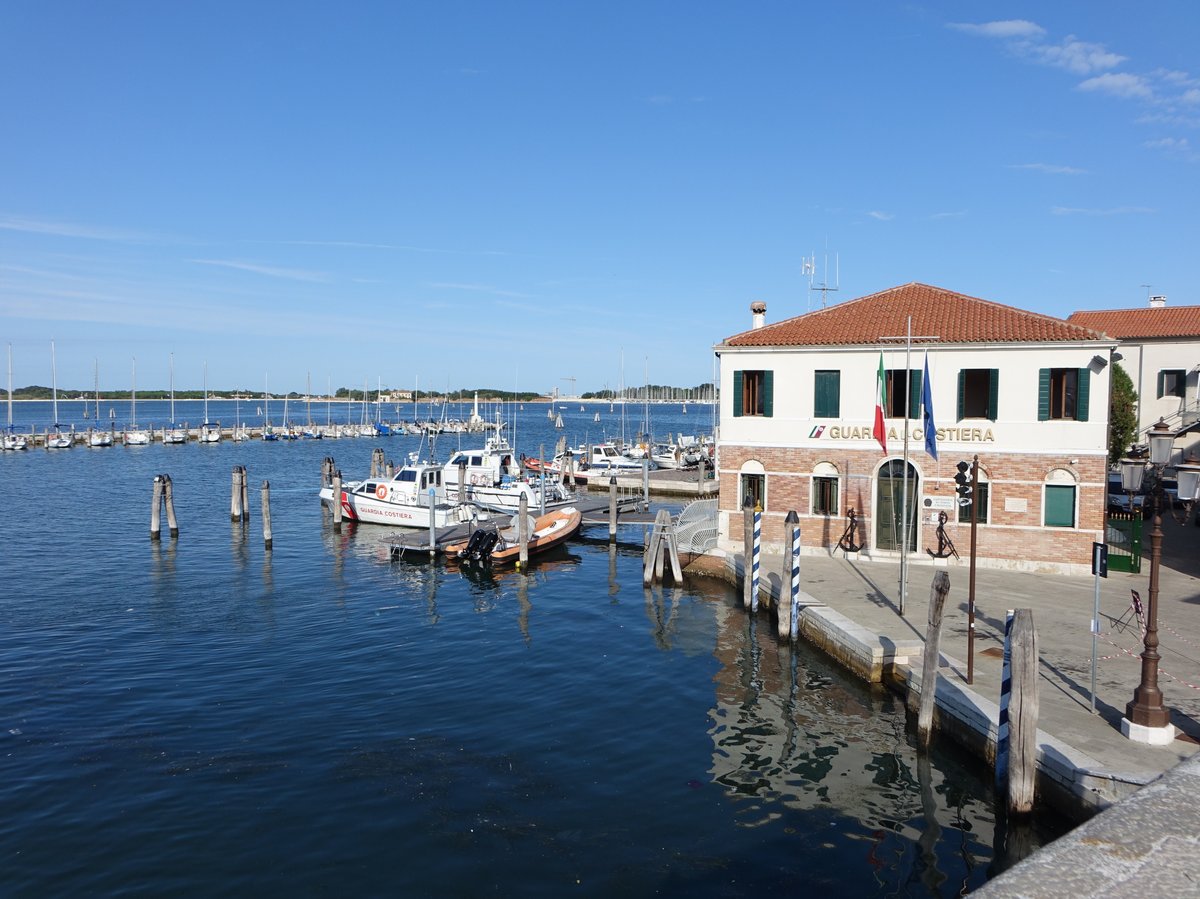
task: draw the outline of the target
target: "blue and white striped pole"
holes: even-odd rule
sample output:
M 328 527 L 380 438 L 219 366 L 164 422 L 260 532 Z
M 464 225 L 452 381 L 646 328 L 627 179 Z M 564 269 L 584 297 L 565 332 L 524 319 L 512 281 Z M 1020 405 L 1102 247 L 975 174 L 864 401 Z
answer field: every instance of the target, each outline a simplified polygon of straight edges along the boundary
M 791 580 L 790 603 L 790 627 L 789 638 L 793 641 L 797 640 L 798 632 L 799 597 L 800 587 L 800 561 L 801 533 L 797 519 L 791 529 Z
M 752 561 L 751 610 L 753 614 L 758 611 L 759 595 L 761 552 L 761 513 L 756 507 L 753 518 L 753 540 Z
M 1002 790 L 1007 782 L 1008 770 L 1010 732 L 1009 727 L 1009 707 L 1012 689 L 1012 676 L 1011 663 L 1012 657 L 1011 638 L 1014 610 L 1009 609 L 1006 613 L 998 728 L 997 735 L 995 773 L 997 790 Z

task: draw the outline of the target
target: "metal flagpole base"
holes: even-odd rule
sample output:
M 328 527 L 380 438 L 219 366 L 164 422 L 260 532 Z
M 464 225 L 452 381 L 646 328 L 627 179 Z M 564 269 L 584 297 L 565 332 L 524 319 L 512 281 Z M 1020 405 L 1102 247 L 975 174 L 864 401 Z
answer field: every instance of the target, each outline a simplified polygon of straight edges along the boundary
M 1121 731 L 1124 736 L 1133 741 L 1150 745 L 1160 746 L 1169 745 L 1175 739 L 1176 729 L 1174 725 L 1169 724 L 1159 727 L 1152 727 L 1136 724 L 1125 718 L 1121 719 Z

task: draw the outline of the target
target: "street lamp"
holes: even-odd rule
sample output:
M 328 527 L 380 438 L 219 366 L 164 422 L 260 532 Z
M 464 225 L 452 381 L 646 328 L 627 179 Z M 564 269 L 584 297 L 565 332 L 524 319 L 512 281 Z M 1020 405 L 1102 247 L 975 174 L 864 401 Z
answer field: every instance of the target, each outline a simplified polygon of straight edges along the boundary
M 1158 685 L 1159 643 L 1157 628 L 1158 597 L 1162 539 L 1161 512 L 1163 495 L 1162 474 L 1172 455 L 1174 435 L 1162 419 L 1149 432 L 1149 464 L 1156 472 L 1152 486 L 1153 504 L 1153 520 L 1150 534 L 1151 550 L 1148 598 L 1140 682 L 1121 722 L 1122 733 L 1131 740 L 1156 745 L 1168 745 L 1174 738 L 1174 728 L 1170 723 L 1170 713 L 1163 705 L 1163 695 Z M 1200 464 L 1189 458 L 1188 462 L 1177 465 L 1179 492 L 1188 515 L 1197 491 L 1197 479 L 1200 475 Z M 1146 468 L 1146 459 L 1127 458 L 1121 461 L 1123 488 L 1131 493 L 1140 491 Z

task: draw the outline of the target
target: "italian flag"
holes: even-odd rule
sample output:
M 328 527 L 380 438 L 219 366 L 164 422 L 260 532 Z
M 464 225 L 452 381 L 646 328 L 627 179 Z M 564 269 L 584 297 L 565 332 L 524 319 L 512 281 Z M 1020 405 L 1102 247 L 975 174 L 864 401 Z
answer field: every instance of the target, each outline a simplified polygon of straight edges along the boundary
M 887 398 L 886 377 L 882 353 L 880 353 L 877 378 L 875 414 L 873 436 L 878 440 L 885 455 L 887 454 L 886 437 L 886 427 L 884 419 L 884 408 L 887 404 Z

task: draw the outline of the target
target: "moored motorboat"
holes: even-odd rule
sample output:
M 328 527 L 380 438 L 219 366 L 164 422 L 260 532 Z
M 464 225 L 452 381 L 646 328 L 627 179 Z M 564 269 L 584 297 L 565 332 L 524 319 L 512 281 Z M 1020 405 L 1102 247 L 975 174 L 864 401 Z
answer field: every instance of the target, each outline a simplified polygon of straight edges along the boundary
M 479 516 L 479 508 L 466 504 L 448 501 L 442 481 L 442 467 L 434 463 L 414 462 L 405 465 L 391 477 L 376 477 L 344 483 L 338 500 L 344 516 L 350 520 L 412 528 L 427 528 L 432 518 L 434 527 L 439 528 L 471 520 Z M 334 502 L 332 485 L 324 485 L 319 492 L 320 500 L 327 505 Z
M 573 494 L 564 488 L 559 480 L 542 474 L 527 479 L 522 476 L 521 466 L 506 438 L 498 433 L 487 438 L 482 449 L 460 450 L 453 455 L 443 468 L 443 479 L 449 500 L 470 502 L 482 508 L 511 514 L 519 508 L 522 495 L 526 498 L 528 509 L 554 508 L 575 502 Z
M 503 527 L 481 526 L 467 540 L 448 545 L 445 549 L 446 559 L 498 566 L 516 564 L 520 559 L 520 519 L 516 515 Z M 571 505 L 550 511 L 539 517 L 527 516 L 527 553 L 531 557 L 561 544 L 578 532 L 582 519 L 580 511 Z

